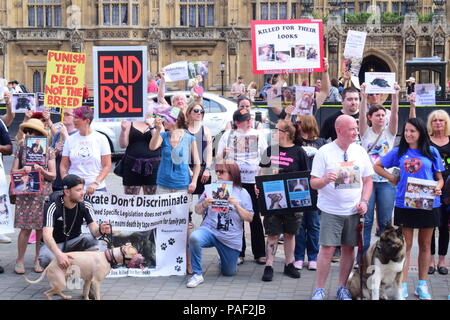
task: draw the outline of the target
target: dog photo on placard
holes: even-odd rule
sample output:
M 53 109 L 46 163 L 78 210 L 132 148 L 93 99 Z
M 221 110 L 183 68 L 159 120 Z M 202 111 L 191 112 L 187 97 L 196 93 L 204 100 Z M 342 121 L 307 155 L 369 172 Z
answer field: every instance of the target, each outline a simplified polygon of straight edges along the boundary
M 402 300 L 402 282 L 403 270 L 406 254 L 406 245 L 401 226 L 397 229 L 389 222 L 385 229 L 380 236 L 379 240 L 372 244 L 363 256 L 362 271 L 362 278 L 358 270 L 355 270 L 350 277 L 347 284 L 353 298 L 358 300 L 361 296 L 361 280 L 362 282 L 362 290 L 363 298 L 370 300 Z
M 286 200 L 284 194 L 277 192 L 272 192 L 274 193 L 270 193 L 266 194 L 266 207 L 270 210 L 278 209 L 287 208 L 287 205 Z
M 141 268 L 145 267 L 152 268 L 156 268 L 156 228 L 146 231 L 140 232 L 136 232 L 128 233 L 119 231 L 117 232 L 113 232 L 113 246 L 118 247 L 127 243 L 131 243 L 138 251 L 138 253 L 144 257 L 144 261 L 141 262 L 139 266 L 135 267 Z

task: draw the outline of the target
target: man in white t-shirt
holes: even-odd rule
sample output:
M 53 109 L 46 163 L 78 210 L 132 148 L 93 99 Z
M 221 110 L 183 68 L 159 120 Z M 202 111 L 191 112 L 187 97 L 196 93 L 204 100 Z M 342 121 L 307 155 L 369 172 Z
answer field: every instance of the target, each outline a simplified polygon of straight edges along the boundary
M 245 95 L 246 91 L 246 86 L 245 88 L 244 80 L 242 76 L 239 76 L 236 82 L 232 85 L 231 90 L 231 94 L 233 95 L 233 99 L 236 100 L 241 96 Z
M 318 190 L 318 200 L 317 205 L 321 212 L 320 235 L 319 239 L 320 249 L 317 264 L 316 289 L 312 295 L 312 300 L 323 300 L 325 296 L 324 287 L 330 268 L 332 256 L 336 246 L 341 246 L 341 252 L 339 282 L 339 288 L 337 294 L 338 300 L 351 300 L 351 295 L 345 286 L 353 266 L 354 258 L 354 247 L 357 246 L 358 236 L 356 229 L 359 222 L 359 217 L 364 215 L 367 211 L 368 202 L 372 191 L 372 177 L 373 171 L 371 163 L 366 151 L 360 146 L 355 143 L 358 133 L 358 126 L 356 120 L 348 115 L 341 115 L 336 120 L 335 125 L 337 139 L 319 149 L 314 158 L 311 173 L 311 187 Z

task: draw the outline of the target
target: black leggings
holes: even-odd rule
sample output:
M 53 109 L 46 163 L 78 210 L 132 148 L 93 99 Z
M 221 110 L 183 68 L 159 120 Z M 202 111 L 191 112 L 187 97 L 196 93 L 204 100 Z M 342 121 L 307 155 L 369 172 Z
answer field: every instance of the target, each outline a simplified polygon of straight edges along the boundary
M 440 221 L 438 229 L 439 230 L 438 245 L 439 245 L 438 254 L 440 256 L 446 256 L 448 251 L 449 239 L 449 229 L 448 225 L 449 221 L 449 213 L 447 210 L 447 206 L 442 206 L 440 212 Z M 435 228 L 433 232 L 431 244 L 431 255 L 435 255 L 436 248 L 435 241 Z
M 265 249 L 265 242 L 263 225 L 260 216 L 258 203 L 255 191 L 255 184 L 242 184 L 242 187 L 248 191 L 252 200 L 252 204 L 254 212 L 253 219 L 250 224 L 251 236 L 251 240 L 252 252 L 255 260 L 266 256 Z M 243 241 L 242 250 L 239 257 L 245 257 L 246 244 L 245 237 L 245 229 L 243 235 Z

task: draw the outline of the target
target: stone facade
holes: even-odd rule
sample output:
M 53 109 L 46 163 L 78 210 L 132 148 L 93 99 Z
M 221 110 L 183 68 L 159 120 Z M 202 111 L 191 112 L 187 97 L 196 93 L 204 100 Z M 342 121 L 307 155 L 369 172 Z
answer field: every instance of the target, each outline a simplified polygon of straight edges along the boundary
M 225 62 L 225 85 L 227 91 L 238 75 L 243 75 L 246 83 L 255 80 L 260 88 L 264 81 L 263 75 L 252 75 L 250 21 L 255 18 L 260 19 L 266 14 L 270 17 L 285 18 L 299 18 L 311 13 L 316 17 L 326 17 L 325 30 L 325 53 L 330 61 L 330 75 L 337 78 L 341 72 L 341 62 L 346 34 L 349 29 L 368 32 L 365 57 L 373 56 L 384 61 L 391 71 L 398 73 L 399 82 L 405 84 L 405 61 L 414 57 L 437 56 L 449 61 L 449 49 L 450 1 L 444 1 L 444 6 L 439 7 L 430 0 L 419 1 L 402 23 L 384 23 L 375 20 L 371 23 L 344 23 L 342 13 L 354 7 L 354 12 L 369 10 L 366 5 L 380 5 L 382 9 L 393 10 L 405 2 L 396 0 L 374 1 L 349 1 L 249 0 L 116 0 L 61 0 L 57 1 L 35 0 L 22 1 L 7 0 L 0 2 L 0 72 L 6 79 L 16 79 L 30 88 L 43 87 L 46 62 L 46 54 L 49 49 L 66 51 L 85 52 L 88 56 L 86 83 L 92 88 L 92 66 L 91 59 L 93 46 L 136 45 L 148 45 L 149 70 L 157 73 L 164 65 L 183 60 L 196 60 L 209 61 L 209 76 L 205 84 L 206 90 L 220 92 L 221 86 L 220 62 Z M 312 83 L 318 75 L 314 74 L 291 75 L 291 83 L 307 79 Z M 424 15 L 432 12 L 441 12 L 427 22 L 419 22 L 417 14 Z M 172 89 L 185 89 L 185 82 L 169 84 Z M 189 27 L 190 6 L 197 21 Z M 343 3 L 342 8 L 330 6 L 334 1 Z M 449 80 L 450 66 L 447 66 L 447 80 Z

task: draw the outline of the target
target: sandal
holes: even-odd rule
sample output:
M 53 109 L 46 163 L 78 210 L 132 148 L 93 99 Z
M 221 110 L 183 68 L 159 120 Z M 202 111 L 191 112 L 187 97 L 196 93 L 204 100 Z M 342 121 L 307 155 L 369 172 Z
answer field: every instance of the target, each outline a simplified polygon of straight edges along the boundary
M 255 258 L 255 262 L 260 265 L 265 265 L 266 263 L 266 257 L 261 257 L 256 259 Z
M 17 274 L 25 274 L 25 271 L 24 264 L 20 264 L 16 263 L 14 268 L 14 272 Z
M 438 266 L 437 271 L 438 269 L 438 273 L 442 275 L 446 275 L 448 274 L 448 270 L 447 268 L 442 266 Z
M 39 262 L 35 262 L 34 268 L 34 272 L 37 273 L 41 273 L 45 270 L 40 266 Z
M 434 274 L 436 270 L 435 267 L 431 266 L 428 268 L 428 274 L 430 275 Z

